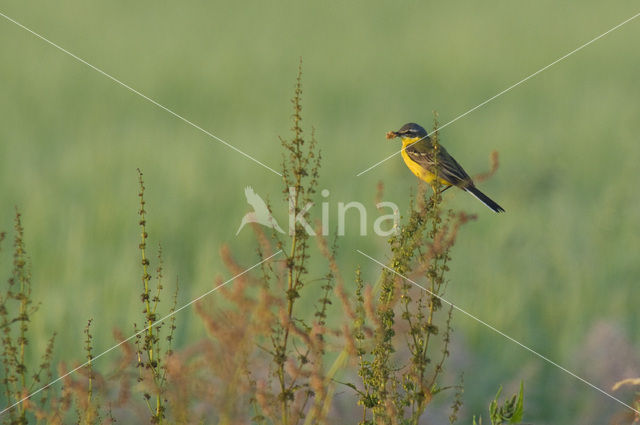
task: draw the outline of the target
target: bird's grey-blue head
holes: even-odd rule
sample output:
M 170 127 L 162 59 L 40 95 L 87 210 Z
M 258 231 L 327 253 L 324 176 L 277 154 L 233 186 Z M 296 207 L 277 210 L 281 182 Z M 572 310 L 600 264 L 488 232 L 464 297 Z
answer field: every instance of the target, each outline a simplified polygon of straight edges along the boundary
M 415 123 L 407 123 L 401 127 L 398 131 L 393 131 L 388 133 L 387 136 L 389 139 L 397 137 L 414 139 L 415 138 L 424 138 L 428 136 L 427 131 L 421 126 Z

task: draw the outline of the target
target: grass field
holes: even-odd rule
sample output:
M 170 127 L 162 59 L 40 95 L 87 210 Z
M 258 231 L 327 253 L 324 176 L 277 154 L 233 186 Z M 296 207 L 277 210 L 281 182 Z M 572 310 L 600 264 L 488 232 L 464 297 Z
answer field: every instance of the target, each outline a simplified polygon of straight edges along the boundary
M 415 180 L 397 156 L 357 178 L 359 173 L 400 148 L 383 136 L 411 120 L 430 128 L 436 109 L 442 125 L 637 13 L 637 3 L 629 0 L 569 2 L 363 2 L 112 2 L 96 4 L 69 0 L 57 3 L 4 0 L 0 11 L 278 171 L 282 160 L 278 135 L 288 135 L 291 99 L 299 56 L 303 58 L 304 128 L 314 130 L 324 157 L 320 188 L 327 188 L 332 220 L 339 202 L 359 201 L 369 206 L 373 216 L 377 182 L 385 182 L 384 198 L 405 208 Z M 235 236 L 240 220 L 248 210 L 243 190 L 248 185 L 272 202 L 275 218 L 286 224 L 287 209 L 280 178 L 3 18 L 0 22 L 0 230 L 11 230 L 15 204 L 22 213 L 28 250 L 33 264 L 34 299 L 44 301 L 33 324 L 32 346 L 42 350 L 51 331 L 59 332 L 56 359 L 81 361 L 85 320 L 94 318 L 96 353 L 112 346 L 114 326 L 129 332 L 139 312 L 137 167 L 145 171 L 151 244 L 162 243 L 169 276 L 180 280 L 179 305 L 209 290 L 223 269 L 218 250 L 225 242 L 246 267 L 258 262 L 249 230 Z M 507 210 L 496 216 L 464 192 L 447 191 L 446 206 L 478 214 L 478 220 L 464 227 L 454 248 L 447 299 L 608 392 L 619 379 L 639 376 L 640 206 L 637 195 L 637 165 L 640 154 L 639 19 L 631 22 L 444 129 L 440 141 L 472 175 L 487 170 L 492 149 L 501 153 L 498 173 L 480 187 Z M 482 411 L 501 383 L 512 393 L 524 379 L 528 423 L 602 423 L 624 407 L 469 318 L 455 314 L 451 380 L 464 371 L 465 405 L 460 423 L 470 423 L 472 413 Z M 365 278 L 374 279 L 379 270 L 354 250 L 360 249 L 382 259 L 389 257 L 382 237 L 361 237 L 353 225 L 340 241 L 339 262 L 348 277 L 362 263 Z M 177 343 L 184 346 L 205 333 L 192 311 L 178 315 Z M 5 245 L 0 270 L 9 274 L 11 259 Z M 631 393 L 614 393 L 629 403 Z

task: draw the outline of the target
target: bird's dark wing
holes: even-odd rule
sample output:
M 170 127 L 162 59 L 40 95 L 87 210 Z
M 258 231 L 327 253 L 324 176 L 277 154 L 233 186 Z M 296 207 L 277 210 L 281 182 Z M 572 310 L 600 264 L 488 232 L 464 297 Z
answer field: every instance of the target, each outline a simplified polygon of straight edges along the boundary
M 429 138 L 409 146 L 405 150 L 408 156 L 414 161 L 436 175 L 436 164 L 437 166 L 437 173 L 439 177 L 456 186 L 465 188 L 474 185 L 470 177 L 458 162 L 448 153 L 444 147 L 438 145 L 438 150 L 437 161 L 435 160 L 434 149 Z

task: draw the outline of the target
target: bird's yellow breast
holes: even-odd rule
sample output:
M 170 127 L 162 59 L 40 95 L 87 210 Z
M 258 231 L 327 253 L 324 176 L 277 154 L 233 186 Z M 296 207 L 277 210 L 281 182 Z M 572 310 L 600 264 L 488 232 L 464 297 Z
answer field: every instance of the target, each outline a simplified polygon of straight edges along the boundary
M 417 142 L 421 138 L 405 138 L 402 140 L 403 144 L 402 156 L 405 163 L 412 173 L 422 180 L 428 183 L 428 184 L 432 184 L 435 179 L 435 175 L 430 171 L 423 167 L 419 164 L 411 159 L 407 153 L 406 154 L 405 148 L 413 143 Z M 442 185 L 449 186 L 452 184 L 440 178 L 440 182 Z

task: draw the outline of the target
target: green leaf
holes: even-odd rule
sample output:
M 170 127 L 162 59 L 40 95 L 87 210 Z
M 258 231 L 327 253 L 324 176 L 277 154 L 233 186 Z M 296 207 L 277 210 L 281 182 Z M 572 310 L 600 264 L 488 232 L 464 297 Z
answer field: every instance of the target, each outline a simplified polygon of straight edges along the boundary
M 492 425 L 498 425 L 502 423 L 502 416 L 500 410 L 502 409 L 498 409 L 498 400 L 502 391 L 502 386 L 500 386 L 494 398 L 490 403 L 489 408 L 490 418 Z
M 520 389 L 518 394 L 515 408 L 513 412 L 513 416 L 509 422 L 511 424 L 516 424 L 521 422 L 523 417 L 524 409 L 523 407 L 524 397 L 523 381 L 521 381 Z

